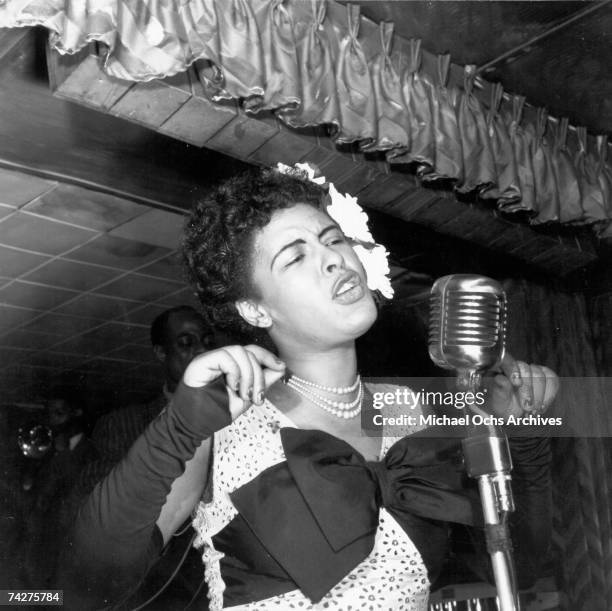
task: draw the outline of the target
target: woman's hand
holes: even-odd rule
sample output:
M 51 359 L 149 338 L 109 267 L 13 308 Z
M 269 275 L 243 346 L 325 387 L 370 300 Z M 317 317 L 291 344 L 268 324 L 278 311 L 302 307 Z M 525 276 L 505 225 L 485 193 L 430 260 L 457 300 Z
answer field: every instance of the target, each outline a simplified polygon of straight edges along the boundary
M 527 413 L 540 414 L 545 412 L 554 400 L 559 388 L 559 380 L 556 374 L 547 367 L 516 360 L 507 352 L 501 364 L 502 373 L 495 376 L 488 389 L 490 410 L 496 416 L 521 416 Z
M 183 376 L 183 383 L 187 386 L 195 388 L 203 387 L 221 376 L 225 376 L 225 382 L 229 397 L 229 407 L 232 421 L 249 408 L 252 403 L 260 404 L 264 401 L 265 390 L 282 377 L 285 372 L 285 364 L 269 351 L 255 345 L 242 346 L 232 345 L 205 353 L 193 359 L 187 368 Z

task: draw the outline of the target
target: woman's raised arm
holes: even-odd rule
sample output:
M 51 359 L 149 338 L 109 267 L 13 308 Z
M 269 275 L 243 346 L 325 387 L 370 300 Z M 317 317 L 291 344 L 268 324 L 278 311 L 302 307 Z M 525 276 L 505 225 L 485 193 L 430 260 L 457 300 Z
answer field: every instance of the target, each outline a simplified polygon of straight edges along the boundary
M 233 421 L 254 403 L 261 404 L 264 398 L 265 390 L 284 374 L 285 365 L 268 351 L 260 347 L 251 345 L 245 347 L 231 346 L 197 357 L 188 367 L 172 403 L 189 404 L 196 407 L 198 416 L 207 413 L 209 398 L 199 389 L 206 388 L 210 380 L 216 378 L 223 381 L 223 413 L 214 416 L 221 419 L 214 430 L 220 430 L 223 417 L 229 417 Z M 186 465 L 184 473 L 174 482 L 160 513 L 157 523 L 165 544 L 189 516 L 202 495 L 206 485 L 211 442 L 207 438 Z
M 115 603 L 135 590 L 158 557 L 165 543 L 188 517 L 201 496 L 206 484 L 212 434 L 228 425 L 251 405 L 252 400 L 259 403 L 263 400 L 264 390 L 283 375 L 285 366 L 270 353 L 256 346 L 232 346 L 200 355 L 190 364 L 169 405 L 149 426 L 134 444 L 124 459 L 94 489 L 80 509 L 61 566 L 58 582 L 73 595 L 73 603 L 83 608 L 92 608 Z

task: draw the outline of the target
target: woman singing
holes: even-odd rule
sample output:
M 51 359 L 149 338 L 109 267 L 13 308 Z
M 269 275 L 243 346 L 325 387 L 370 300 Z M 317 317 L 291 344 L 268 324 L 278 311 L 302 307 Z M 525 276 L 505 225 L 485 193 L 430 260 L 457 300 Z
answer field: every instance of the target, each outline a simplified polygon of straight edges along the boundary
M 230 180 L 196 206 L 186 229 L 184 252 L 191 278 L 205 311 L 214 325 L 240 333 L 267 334 L 279 356 L 255 344 L 230 346 L 198 356 L 189 365 L 170 405 L 134 445 L 126 459 L 96 488 L 79 513 L 71 553 L 72 576 L 83 598 L 99 596 L 98 604 L 117 605 L 135 589 L 173 535 L 191 515 L 201 550 L 211 609 L 426 609 L 430 584 L 443 563 L 450 521 L 478 528 L 478 508 L 471 493 L 463 488 L 456 439 L 432 439 L 413 429 L 403 438 L 363 434 L 361 415 L 371 409 L 373 390 L 360 380 L 354 341 L 368 330 L 377 318 L 377 306 L 355 246 L 328 212 L 328 190 L 308 180 L 270 170 L 253 171 Z M 557 379 L 551 370 L 506 358 L 494 383 L 489 409 L 499 415 L 546 409 L 556 394 Z M 545 514 L 548 448 L 539 438 L 512 445 L 515 468 L 528 480 L 515 520 L 534 557 L 545 552 L 546 541 L 536 532 Z

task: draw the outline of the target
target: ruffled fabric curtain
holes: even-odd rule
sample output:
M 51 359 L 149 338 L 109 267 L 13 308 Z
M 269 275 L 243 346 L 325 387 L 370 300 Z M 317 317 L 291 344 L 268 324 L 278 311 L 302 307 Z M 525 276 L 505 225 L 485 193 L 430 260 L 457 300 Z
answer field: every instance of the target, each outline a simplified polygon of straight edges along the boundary
M 335 143 L 356 145 L 362 152 L 383 151 L 390 163 L 408 163 L 425 184 L 455 188 L 457 192 L 494 203 L 505 214 L 519 213 L 533 224 L 558 223 L 594 226 L 601 233 L 612 233 L 612 169 L 607 160 L 608 145 L 603 137 L 587 139 L 585 128 L 577 128 L 569 143 L 567 121 L 550 119 L 542 108 L 533 121 L 524 119 L 524 99 L 504 95 L 499 85 L 493 86 L 487 109 L 476 89 L 475 66 L 466 66 L 463 88 L 448 84 L 450 56 L 439 55 L 434 75 L 422 71 L 420 41 L 413 40 L 394 50 L 393 24 L 381 23 L 377 52 L 359 36 L 363 21 L 357 5 L 342 6 L 315 0 L 133 0 L 0 0 L 0 27 L 41 25 L 51 30 L 51 46 L 61 53 L 75 53 L 93 40 L 104 45 L 104 68 L 108 74 L 121 79 L 144 81 L 172 76 L 194 64 L 211 101 L 239 100 L 246 112 L 272 110 L 292 128 L 326 124 Z
M 497 201 L 500 209 L 510 212 L 520 209 L 524 209 L 521 194 L 520 180 L 509 129 L 499 112 L 503 96 L 503 87 L 498 83 L 491 88 L 491 98 L 487 115 L 487 123 L 488 135 L 491 145 L 491 153 L 494 165 L 493 174 L 496 178 L 491 186 L 486 186 L 482 189 L 480 194 L 482 198 Z
M 420 71 L 422 61 L 421 40 L 409 40 L 409 63 L 400 78 L 402 98 L 402 104 L 406 112 L 405 117 L 405 125 L 408 135 L 406 148 L 401 150 L 397 149 L 387 152 L 387 161 L 391 163 L 404 163 L 411 164 L 419 177 L 429 173 L 433 170 L 435 162 L 435 143 L 433 119 L 433 112 L 429 90 L 432 82 L 421 76 Z

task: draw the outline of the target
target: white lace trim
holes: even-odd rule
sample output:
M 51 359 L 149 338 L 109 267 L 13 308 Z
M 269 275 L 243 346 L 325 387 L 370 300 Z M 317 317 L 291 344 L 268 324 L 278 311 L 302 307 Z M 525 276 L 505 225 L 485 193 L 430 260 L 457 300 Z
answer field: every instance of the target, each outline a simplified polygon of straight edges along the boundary
M 209 611 L 221 611 L 223 608 L 223 594 L 226 587 L 221 575 L 220 562 L 224 554 L 215 549 L 211 539 L 207 538 L 202 545 L 204 545 L 202 559 L 205 568 L 204 573 L 208 588 Z
M 196 537 L 193 543 L 193 547 L 198 548 L 202 547 L 207 539 L 206 535 L 207 535 L 209 528 L 209 521 L 206 512 L 203 508 L 203 503 L 199 503 L 194 510 L 192 517 L 192 525 L 196 533 Z

